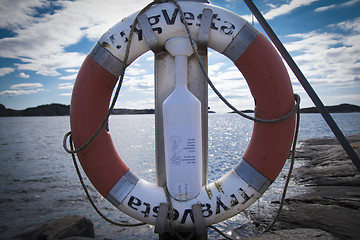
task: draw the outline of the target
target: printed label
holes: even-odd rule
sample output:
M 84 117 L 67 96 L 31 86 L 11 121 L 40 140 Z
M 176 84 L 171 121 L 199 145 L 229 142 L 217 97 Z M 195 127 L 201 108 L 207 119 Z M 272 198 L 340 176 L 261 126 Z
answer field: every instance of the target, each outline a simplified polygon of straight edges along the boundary
M 175 185 L 175 192 L 176 196 L 180 197 L 178 198 L 186 197 L 189 193 L 191 189 L 191 183 L 189 182 L 176 182 Z
M 171 158 L 171 164 L 176 165 L 174 166 L 183 165 L 195 164 L 196 162 L 196 141 L 194 137 L 190 137 L 186 138 L 182 137 L 179 135 L 175 134 L 175 135 L 170 136 Z

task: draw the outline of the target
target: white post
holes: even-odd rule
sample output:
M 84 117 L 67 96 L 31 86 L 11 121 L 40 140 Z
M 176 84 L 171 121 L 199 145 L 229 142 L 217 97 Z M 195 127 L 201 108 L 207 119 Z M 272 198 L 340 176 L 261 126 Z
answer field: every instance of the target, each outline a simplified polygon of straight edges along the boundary
M 165 186 L 166 180 L 165 158 L 164 145 L 163 120 L 163 103 L 167 97 L 171 94 L 175 87 L 175 66 L 174 59 L 168 52 L 162 52 L 155 55 L 155 133 L 156 165 L 157 186 Z M 208 87 L 195 55 L 190 56 L 188 59 L 188 89 L 201 101 L 201 118 L 202 140 L 202 185 L 207 185 L 208 169 Z M 207 66 L 207 51 L 200 51 L 200 56 L 204 66 Z
M 165 160 L 164 141 L 163 118 L 163 103 L 168 96 L 172 93 L 175 87 L 175 61 L 173 56 L 165 51 L 155 53 L 155 64 L 154 68 L 155 80 L 155 146 L 156 150 L 155 154 L 156 164 L 156 175 L 157 185 L 164 187 L 166 183 L 166 173 Z M 201 101 L 201 121 L 202 143 L 202 186 L 206 185 L 208 180 L 208 87 L 207 82 L 198 63 L 196 56 L 194 54 L 188 58 L 188 89 Z M 199 50 L 200 58 L 207 71 L 207 66 L 208 62 L 207 57 L 207 47 L 202 46 Z M 159 235 L 159 240 L 172 239 L 174 237 L 167 234 Z M 191 239 L 207 240 L 207 234 L 199 236 L 195 236 Z M 192 1 L 208 3 L 208 0 L 194 0 Z M 180 1 L 188 1 L 186 0 L 177 0 Z M 205 35 L 208 33 L 205 30 Z M 212 17 L 212 12 L 210 17 Z M 206 36 L 201 36 L 206 38 Z
M 167 187 L 171 196 L 177 200 L 184 201 L 189 200 L 197 196 L 200 192 L 202 185 L 202 146 L 201 123 L 201 103 L 188 89 L 187 85 L 188 81 L 188 58 L 194 53 L 188 37 L 176 37 L 168 40 L 165 45 L 165 49 L 174 57 L 175 63 L 175 89 L 163 103 L 163 114 L 164 136 L 166 176 Z

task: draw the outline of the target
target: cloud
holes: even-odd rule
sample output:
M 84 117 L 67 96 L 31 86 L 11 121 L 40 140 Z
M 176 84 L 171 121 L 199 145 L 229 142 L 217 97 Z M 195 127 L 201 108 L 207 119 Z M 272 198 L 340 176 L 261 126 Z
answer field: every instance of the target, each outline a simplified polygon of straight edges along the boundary
M 58 89 L 72 89 L 73 88 L 73 84 L 71 83 L 62 83 L 58 85 Z
M 102 1 L 94 0 L 66 1 L 53 1 L 37 0 L 21 1 L 3 0 L 1 6 L 0 28 L 5 28 L 12 31 L 15 36 L 0 39 L 0 45 L 2 49 L 0 52 L 0 57 L 16 59 L 22 61 L 15 66 L 20 70 L 30 70 L 42 75 L 49 76 L 56 76 L 60 75 L 57 69 L 68 68 L 78 68 L 84 60 L 85 54 L 70 52 L 66 52 L 65 48 L 77 43 L 83 38 L 95 41 L 112 26 L 123 18 L 145 6 L 149 2 L 144 0 L 120 2 L 116 0 L 107 1 L 105 5 Z M 55 11 L 49 11 L 53 6 L 57 7 Z
M 63 71 L 70 73 L 76 73 L 80 70 L 76 69 L 66 69 Z
M 14 71 L 14 69 L 12 68 L 0 68 L 0 77 L 3 76 L 4 76 Z
M 354 101 L 354 102 L 356 101 L 360 102 L 360 94 L 350 94 L 346 95 L 335 96 L 335 98 L 340 99 L 341 99 L 341 102 L 345 102 Z
M 126 75 L 133 76 L 137 76 L 142 75 L 147 73 L 147 70 L 145 69 L 133 67 L 132 68 L 128 68 L 126 72 Z
M 322 7 L 317 8 L 313 11 L 318 12 L 320 12 L 327 11 L 327 10 L 336 8 L 336 9 L 345 7 L 349 7 L 356 4 L 356 3 L 360 2 L 360 0 L 353 0 L 340 4 L 334 4 Z
M 24 95 L 37 93 L 41 91 L 44 91 L 44 89 L 35 89 L 31 90 L 8 90 L 1 92 L 0 91 L 0 95 L 2 95 L 8 97 L 12 97 L 20 95 Z
M 2 0 L 0 10 L 1 11 L 0 18 L 0 28 L 14 29 L 25 26 L 29 25 L 33 21 L 34 17 L 37 13 L 37 8 L 42 8 L 50 5 L 50 1 L 40 0 L 14 1 L 12 0 Z
M 315 31 L 307 33 L 288 35 L 294 40 L 284 45 L 294 55 L 294 59 L 310 82 L 314 84 L 341 86 L 345 84 L 349 86 L 356 84 L 358 81 L 358 76 L 360 68 L 360 45 L 358 44 L 360 41 L 360 31 L 359 27 L 360 22 L 360 18 L 357 19 L 327 26 L 329 28 L 333 31 L 325 32 Z M 336 34 L 333 30 L 337 30 Z
M 124 77 L 126 78 L 124 82 L 123 87 L 126 87 L 129 91 L 134 92 L 141 92 L 145 94 L 153 94 L 154 92 L 154 75 L 152 74 L 143 74 L 145 75 L 137 76 L 128 76 Z
M 140 108 L 145 109 L 154 109 L 155 105 L 155 101 L 154 98 L 145 98 L 147 99 L 143 99 L 132 101 L 123 101 L 125 102 L 118 101 L 116 108 L 121 108 L 136 109 Z
M 10 86 L 10 89 L 12 90 L 7 90 L 0 92 L 0 96 L 1 95 L 8 97 L 12 97 L 20 95 L 24 95 L 37 93 L 43 91 L 45 91 L 45 89 L 43 89 L 43 84 L 39 83 L 20 83 L 22 84 L 17 84 Z
M 333 5 L 330 5 L 322 7 L 317 8 L 313 11 L 317 12 L 321 12 L 331 9 L 335 8 L 337 5 L 335 4 L 331 4 Z
M 10 86 L 10 89 L 22 90 L 23 89 L 30 89 L 39 88 L 43 87 L 43 84 L 39 83 L 23 83 L 21 84 L 17 84 Z
M 272 9 L 264 15 L 265 19 L 267 19 L 269 20 L 279 16 L 291 13 L 294 10 L 300 7 L 306 6 L 318 1 L 320 0 L 306 0 L 308 1 L 300 0 L 291 0 L 289 3 L 285 4 L 282 5 Z
M 209 65 L 208 66 L 208 74 L 209 76 L 214 74 L 220 70 L 221 68 L 225 66 L 225 63 L 223 62 L 219 62 Z
M 76 74 L 69 75 L 67 76 L 63 76 L 58 79 L 65 80 L 75 80 L 77 76 L 77 72 Z
M 17 77 L 24 78 L 28 78 L 31 76 L 22 72 L 18 74 Z

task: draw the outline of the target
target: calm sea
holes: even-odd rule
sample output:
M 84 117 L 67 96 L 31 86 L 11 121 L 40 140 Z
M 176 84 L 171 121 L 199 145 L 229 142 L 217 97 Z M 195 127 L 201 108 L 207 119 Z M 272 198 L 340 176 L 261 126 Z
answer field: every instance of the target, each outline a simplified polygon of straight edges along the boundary
M 78 181 L 71 158 L 62 148 L 63 135 L 69 130 L 69 117 L 10 117 L 0 119 L 0 238 L 6 238 L 18 233 L 41 225 L 49 220 L 72 214 L 83 215 L 89 218 L 94 222 L 96 234 L 116 239 L 119 234 L 119 228 L 111 225 L 100 218 L 91 207 Z M 151 182 L 155 182 L 154 115 L 118 115 L 110 117 L 110 130 L 115 144 L 120 155 L 131 169 L 139 176 Z M 251 137 L 253 123 L 234 114 L 209 114 L 209 181 L 216 179 L 233 167 L 241 158 Z M 333 137 L 333 134 L 319 114 L 302 114 L 300 127 L 299 140 L 303 139 L 323 137 Z M 345 135 L 360 134 L 360 113 L 332 114 Z M 88 181 L 86 181 L 88 187 L 96 202 L 108 217 L 117 221 L 129 219 L 100 196 L 94 189 Z M 283 180 L 281 176 L 265 194 L 258 205 L 273 200 L 279 200 Z M 225 222 L 217 226 L 228 232 L 248 220 L 242 213 Z M 147 239 L 158 239 L 156 234 L 145 235 Z M 137 235 L 133 235 L 131 239 L 142 239 Z M 218 235 L 211 232 L 209 237 Z

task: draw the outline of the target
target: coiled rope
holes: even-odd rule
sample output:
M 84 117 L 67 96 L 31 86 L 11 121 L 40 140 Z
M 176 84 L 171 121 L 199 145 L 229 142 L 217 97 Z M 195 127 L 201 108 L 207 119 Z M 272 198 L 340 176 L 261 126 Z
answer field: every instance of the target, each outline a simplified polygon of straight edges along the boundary
M 63 141 L 63 147 L 65 151 L 72 155 L 73 162 L 78 176 L 81 184 L 87 196 L 89 201 L 94 209 L 103 219 L 112 224 L 123 227 L 135 227 L 147 224 L 145 223 L 141 223 L 131 224 L 120 222 L 116 222 L 108 218 L 98 209 L 93 200 L 87 189 L 80 172 L 76 159 L 75 153 L 76 153 L 84 149 L 95 139 L 106 124 L 110 115 L 113 110 L 119 94 L 123 81 L 125 74 L 125 70 L 127 66 L 132 39 L 137 23 L 138 22 L 137 17 L 147 11 L 151 7 L 156 4 L 163 1 L 155 0 L 150 3 L 142 9 L 134 20 L 131 28 L 129 36 L 129 40 L 127 44 L 122 69 L 121 69 L 119 82 L 115 93 L 108 111 L 102 122 L 91 138 L 81 146 L 78 148 L 74 149 L 73 141 L 72 140 L 71 131 L 65 134 Z M 69 138 L 70 149 L 68 148 L 66 143 L 68 138 Z
M 229 102 L 227 100 L 217 89 L 208 76 L 192 37 L 187 20 L 184 16 L 184 12 L 179 4 L 176 0 L 154 0 L 142 9 L 134 20 L 129 35 L 129 40 L 127 44 L 122 68 L 120 74 L 119 82 L 109 108 L 107 113 L 102 122 L 91 138 L 81 146 L 75 149 L 72 140 L 71 131 L 65 134 L 63 141 L 63 147 L 66 152 L 72 155 L 74 165 L 81 184 L 93 208 L 103 219 L 112 224 L 123 227 L 134 227 L 144 225 L 147 223 L 141 223 L 131 224 L 120 222 L 116 222 L 106 217 L 97 207 L 91 197 L 86 187 L 80 172 L 76 159 L 75 153 L 76 153 L 84 149 L 95 139 L 106 124 L 113 110 L 121 88 L 125 74 L 125 70 L 127 66 L 132 39 L 136 26 L 138 22 L 137 17 L 145 12 L 155 4 L 169 2 L 173 3 L 179 11 L 181 19 L 188 35 L 193 51 L 196 57 L 201 70 L 207 82 L 217 96 L 232 110 L 239 115 L 254 122 L 269 123 L 273 123 L 282 121 L 288 118 L 297 112 L 296 129 L 292 149 L 291 163 L 286 182 L 284 188 L 279 208 L 275 217 L 271 224 L 262 232 L 270 231 L 279 217 L 283 206 L 294 163 L 295 155 L 295 151 L 299 127 L 300 117 L 300 97 L 296 93 L 294 96 L 296 102 L 292 110 L 282 117 L 274 119 L 262 119 L 250 116 L 240 111 Z M 170 213 L 170 227 L 172 219 L 171 198 L 168 193 L 165 186 L 164 190 L 166 195 Z M 213 226 L 208 226 L 227 239 L 232 239 Z M 172 231 L 179 239 L 183 239 L 175 230 L 171 228 Z M 69 137 L 70 150 L 68 147 L 66 142 Z

